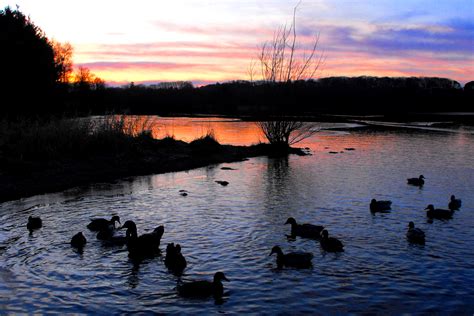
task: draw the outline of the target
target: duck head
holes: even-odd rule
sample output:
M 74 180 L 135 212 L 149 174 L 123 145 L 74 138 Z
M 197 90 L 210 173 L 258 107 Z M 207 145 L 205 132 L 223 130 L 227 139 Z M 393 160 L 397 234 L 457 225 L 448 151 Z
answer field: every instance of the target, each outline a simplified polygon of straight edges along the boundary
M 328 231 L 324 229 L 323 231 L 322 229 L 321 236 L 323 239 L 327 239 L 328 237 Z
M 274 246 L 271 251 L 270 255 L 268 256 L 270 256 L 275 253 L 278 255 L 283 255 L 283 253 L 280 247 L 278 246 Z
M 289 217 L 285 223 L 285 225 L 288 224 L 295 225 L 297 224 L 295 219 L 292 217 L 290 217 L 290 219 Z
M 455 195 L 451 195 L 450 200 L 453 201 L 455 200 Z
M 162 225 L 154 229 L 153 233 L 157 234 L 161 236 L 164 234 L 164 225 L 163 227 Z
M 408 225 L 409 229 L 414 229 L 415 226 L 413 222 L 411 220 Z
M 167 253 L 174 250 L 175 246 L 174 247 L 174 243 L 168 243 L 166 250 Z
M 175 249 L 176 253 L 179 254 L 181 253 L 181 246 L 178 244 L 176 244 Z
M 137 230 L 136 225 L 133 221 L 129 220 L 124 223 L 124 225 L 120 228 L 123 229 L 127 229 L 126 234 L 127 237 L 133 237 L 131 236 L 137 237 Z
M 214 282 L 216 282 L 225 281 L 230 282 L 225 276 L 223 272 L 216 272 L 214 276 Z
M 371 202 L 371 204 L 376 204 L 376 199 L 372 199 Z
M 431 204 L 430 204 L 424 209 L 427 210 L 433 211 L 434 210 L 434 206 Z
M 420 175 L 419 178 L 421 180 L 425 179 L 426 178 L 422 175 Z
M 119 216 L 115 215 L 114 217 L 113 215 L 110 221 L 115 227 L 115 222 L 116 222 L 120 223 L 118 224 L 121 225 L 120 218 Z

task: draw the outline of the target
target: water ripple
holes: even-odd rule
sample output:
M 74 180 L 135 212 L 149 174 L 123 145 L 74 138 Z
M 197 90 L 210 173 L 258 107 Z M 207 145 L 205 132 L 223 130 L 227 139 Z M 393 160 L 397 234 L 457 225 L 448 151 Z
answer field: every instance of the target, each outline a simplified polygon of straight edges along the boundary
M 472 314 L 474 310 L 474 220 L 470 211 L 474 202 L 474 139 L 471 135 L 418 132 L 358 132 L 324 133 L 305 143 L 313 152 L 312 156 L 281 159 L 261 157 L 226 165 L 239 170 L 230 172 L 217 167 L 131 179 L 113 184 L 104 184 L 0 204 L 0 307 L 10 313 L 76 313 L 80 314 L 167 313 L 201 314 L 205 313 L 312 314 L 343 314 L 424 313 Z M 176 293 L 177 277 L 168 272 L 161 256 L 138 263 L 129 260 L 125 247 L 106 246 L 85 228 L 91 218 L 108 217 L 114 214 L 136 221 L 140 233 L 149 232 L 162 223 L 165 228 L 161 249 L 169 242 L 180 243 L 189 265 L 180 279 L 185 281 L 200 278 L 211 280 L 215 271 L 224 271 L 230 282 L 224 284 L 227 293 L 222 301 L 181 299 Z M 289 225 L 283 225 L 290 215 L 299 221 L 323 225 L 346 245 L 342 254 L 324 253 L 316 240 L 288 239 Z M 280 245 L 284 251 L 306 251 L 314 254 L 312 269 L 276 269 L 276 257 L 269 255 L 273 245 Z M 427 221 L 424 209 L 428 203 L 445 208 L 451 193 L 463 198 L 463 208 L 449 221 Z M 426 245 L 408 244 L 405 237 L 408 221 L 414 221 L 427 235 Z M 367 206 L 372 198 L 393 200 L 392 212 L 371 215 Z M 82 253 L 70 248 L 69 239 L 81 230 L 89 241 Z M 41 216 L 45 227 L 30 234 L 25 227 L 28 215 Z M 427 176 L 427 184 L 421 189 L 406 185 L 406 178 L 420 174 Z M 338 151 L 353 146 L 355 151 L 328 156 L 326 146 Z M 224 188 L 214 182 L 223 179 L 231 183 Z M 183 188 L 189 193 L 185 198 L 178 194 Z

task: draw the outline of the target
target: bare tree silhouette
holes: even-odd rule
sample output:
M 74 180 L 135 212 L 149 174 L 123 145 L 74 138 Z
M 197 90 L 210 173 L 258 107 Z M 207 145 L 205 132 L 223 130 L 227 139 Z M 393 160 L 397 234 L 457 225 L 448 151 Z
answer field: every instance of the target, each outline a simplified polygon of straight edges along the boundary
M 306 47 L 298 43 L 298 35 L 296 29 L 296 14 L 301 1 L 293 8 L 293 13 L 292 22 L 289 26 L 285 24 L 277 28 L 273 36 L 272 40 L 265 42 L 262 46 L 257 59 L 260 66 L 261 76 L 262 80 L 269 82 L 286 82 L 309 79 L 314 77 L 314 76 L 322 65 L 324 60 L 324 54 L 318 50 L 320 36 L 319 32 L 315 35 L 311 45 Z M 252 61 L 250 69 L 253 77 L 254 61 Z
M 311 46 L 307 48 L 299 45 L 297 36 L 296 25 L 296 14 L 301 1 L 293 8 L 293 13 L 292 22 L 289 26 L 286 24 L 277 28 L 271 40 L 263 44 L 257 59 L 251 61 L 248 71 L 251 81 L 254 80 L 256 72 L 256 65 L 260 64 L 261 77 L 264 82 L 271 83 L 281 82 L 286 83 L 291 83 L 292 81 L 312 79 L 323 63 L 324 54 L 318 50 L 320 36 L 318 32 L 315 36 Z M 278 118 L 275 119 L 257 122 L 257 125 L 271 144 L 284 148 L 299 142 L 315 134 L 319 129 L 318 125 L 314 123 L 299 121 L 290 121 Z

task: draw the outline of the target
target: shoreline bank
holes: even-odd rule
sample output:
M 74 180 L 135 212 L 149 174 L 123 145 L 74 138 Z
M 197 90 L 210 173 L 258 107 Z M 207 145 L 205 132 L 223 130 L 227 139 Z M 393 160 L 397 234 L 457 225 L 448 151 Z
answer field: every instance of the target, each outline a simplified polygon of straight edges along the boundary
M 269 144 L 261 144 L 249 146 L 238 146 L 214 144 L 206 144 L 198 145 L 177 140 L 155 140 L 148 145 L 142 153 L 124 153 L 120 156 L 111 155 L 107 156 L 103 155 L 84 158 L 42 162 L 21 162 L 0 174 L 0 203 L 16 200 L 40 194 L 58 192 L 77 187 L 103 182 L 111 182 L 127 177 L 158 174 L 189 170 L 215 164 L 242 161 L 248 158 L 259 156 L 272 156 L 284 154 L 292 154 L 305 155 L 304 151 L 298 148 L 290 148 L 285 152 L 277 152 Z

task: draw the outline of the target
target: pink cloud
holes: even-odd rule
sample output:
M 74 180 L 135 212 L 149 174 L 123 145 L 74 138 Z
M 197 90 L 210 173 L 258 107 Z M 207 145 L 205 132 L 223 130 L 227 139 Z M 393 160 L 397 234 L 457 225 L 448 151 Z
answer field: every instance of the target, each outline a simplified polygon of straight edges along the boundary
M 395 29 L 374 25 L 362 29 L 358 26 L 347 26 L 327 23 L 319 25 L 311 25 L 297 34 L 302 48 L 311 46 L 317 27 L 321 30 L 320 47 L 327 59 L 319 76 L 357 75 L 398 76 L 443 76 L 464 82 L 474 79 L 474 57 L 461 44 L 457 50 L 450 47 L 450 41 L 456 41 L 460 36 L 452 33 L 451 28 L 413 27 Z M 173 80 L 177 77 L 203 82 L 212 82 L 212 77 L 217 81 L 247 79 L 247 70 L 251 60 L 257 58 L 262 43 L 258 38 L 271 39 L 274 30 L 270 28 L 260 28 L 241 26 L 221 26 L 216 28 L 180 25 L 155 21 L 154 25 L 164 29 L 182 33 L 207 35 L 217 38 L 221 35 L 228 36 L 223 40 L 187 41 L 175 42 L 135 43 L 96 45 L 77 49 L 76 53 L 82 60 L 91 60 L 82 64 L 96 71 L 104 71 L 122 73 L 145 72 L 149 77 L 142 80 Z M 397 46 L 398 42 L 403 44 L 403 38 L 407 41 L 416 41 L 430 36 L 429 41 L 425 46 L 415 42 Z M 399 36 L 396 42 L 390 43 L 390 36 Z M 435 41 L 435 35 L 442 39 L 439 43 Z M 174 78 L 165 78 L 171 74 Z M 247 35 L 254 40 L 246 39 Z

